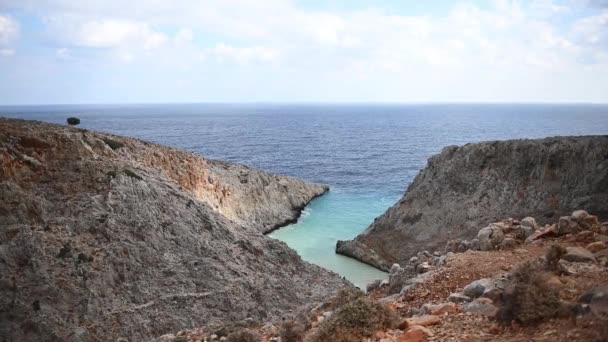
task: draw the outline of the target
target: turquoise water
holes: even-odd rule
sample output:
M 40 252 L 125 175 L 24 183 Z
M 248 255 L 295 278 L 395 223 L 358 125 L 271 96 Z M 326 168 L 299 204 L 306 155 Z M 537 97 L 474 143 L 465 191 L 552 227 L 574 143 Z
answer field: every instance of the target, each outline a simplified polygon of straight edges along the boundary
M 396 198 L 373 198 L 359 194 L 351 194 L 343 192 L 338 189 L 314 200 L 304 211 L 298 223 L 274 231 L 270 236 L 285 242 L 297 251 L 304 259 L 343 275 L 360 288 L 365 289 L 366 284 L 375 279 L 383 279 L 387 277 L 386 273 L 350 258 L 335 254 L 334 250 L 337 240 L 353 239 L 362 228 L 368 225 L 389 206 L 395 202 Z
M 275 231 L 271 236 L 286 242 L 306 260 L 335 271 L 361 287 L 372 279 L 387 275 L 362 263 L 334 254 L 335 241 L 354 238 L 401 196 L 418 171 L 425 166 L 427 158 L 449 145 L 480 141 L 569 135 L 608 134 L 608 105 L 591 104 L 259 104 L 73 105 L 0 107 L 0 116 L 33 119 L 63 124 L 67 116 L 79 116 L 82 127 L 140 138 L 191 151 L 210 158 L 236 162 L 272 172 L 298 177 L 306 180 L 328 184 L 332 191 L 311 203 L 298 223 Z

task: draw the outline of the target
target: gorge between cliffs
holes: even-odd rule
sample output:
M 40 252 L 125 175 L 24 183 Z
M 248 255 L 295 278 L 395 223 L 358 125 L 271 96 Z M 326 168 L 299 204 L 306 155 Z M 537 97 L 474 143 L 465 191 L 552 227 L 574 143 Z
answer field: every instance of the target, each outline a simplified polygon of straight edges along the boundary
M 394 189 L 380 198 L 348 189 L 339 180 L 325 183 L 310 167 L 311 176 L 296 178 L 267 172 L 232 162 L 208 159 L 191 152 L 123 136 L 41 122 L 1 118 L 0 123 L 1 188 L 0 203 L 1 337 L 6 340 L 141 341 L 168 341 L 225 340 L 234 333 L 233 321 L 260 335 L 262 340 L 285 341 L 283 322 L 298 322 L 304 338 L 319 338 L 325 320 L 333 323 L 332 312 L 342 312 L 333 296 L 358 286 L 363 289 L 371 282 L 367 297 L 356 299 L 376 310 L 367 300 L 378 299 L 401 317 L 417 317 L 412 305 L 402 309 L 413 283 L 433 285 L 429 277 L 475 253 L 501 253 L 521 244 L 532 256 L 542 252 L 522 242 L 534 234 L 548 234 L 545 228 L 567 219 L 574 233 L 590 230 L 600 240 L 608 213 L 608 136 L 603 135 L 480 142 L 423 152 L 433 157 L 420 159 L 405 167 L 413 179 L 404 194 L 394 180 L 351 177 L 352 189 L 368 186 Z M 385 336 L 362 333 L 354 340 L 393 341 L 407 335 L 411 323 L 377 327 Z M 505 235 L 499 241 L 493 236 L 497 221 Z M 286 165 L 287 174 L 294 175 L 302 165 Z M 323 171 L 339 179 L 346 169 Z M 366 153 L 341 164 L 362 163 Z M 601 268 L 603 255 L 594 255 L 594 260 Z M 320 167 L 330 163 L 322 158 L 315 161 Z M 349 275 L 370 272 L 358 279 Z M 462 249 L 462 256 L 447 255 Z M 489 241 L 481 230 L 491 231 Z M 356 265 L 344 274 L 345 265 Z M 465 284 L 454 282 L 454 291 Z M 371 266 L 361 266 L 350 257 Z M 422 304 L 416 296 L 410 303 Z M 560 239 L 569 234 L 554 233 Z M 584 208 L 588 216 L 576 212 Z

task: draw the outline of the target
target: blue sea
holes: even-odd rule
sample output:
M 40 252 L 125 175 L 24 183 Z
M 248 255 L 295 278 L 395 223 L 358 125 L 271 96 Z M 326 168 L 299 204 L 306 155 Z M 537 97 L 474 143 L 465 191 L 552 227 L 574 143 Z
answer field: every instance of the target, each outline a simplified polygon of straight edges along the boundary
M 265 170 L 328 184 L 332 187 L 328 194 L 313 201 L 305 210 L 298 223 L 283 228 L 272 233 L 272 237 L 283 241 L 293 248 L 306 260 L 337 272 L 361 287 L 373 279 L 385 278 L 387 274 L 333 252 L 337 239 L 351 239 L 363 230 L 401 196 L 418 171 L 424 167 L 427 159 L 447 145 L 489 140 L 521 138 L 536 138 L 560 135 L 579 135 L 608 134 L 608 105 L 573 104 L 331 104 L 155 104 L 151 105 L 104 105 L 8 106 L 0 107 L 0 116 L 39 120 L 63 124 L 68 116 L 79 116 L 82 127 L 140 138 L 188 150 L 210 158 L 237 162 Z

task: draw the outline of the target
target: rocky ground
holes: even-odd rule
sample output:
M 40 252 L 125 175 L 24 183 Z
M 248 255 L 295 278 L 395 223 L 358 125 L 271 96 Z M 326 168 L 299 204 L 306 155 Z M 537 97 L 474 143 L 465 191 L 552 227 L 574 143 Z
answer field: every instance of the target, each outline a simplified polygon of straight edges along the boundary
M 302 306 L 322 301 L 337 289 L 350 285 L 335 274 L 305 262 L 283 243 L 266 237 L 262 233 L 296 219 L 301 208 L 313 198 L 326 191 L 327 187 L 284 176 L 270 174 L 240 165 L 208 160 L 194 154 L 134 139 L 80 129 L 37 122 L 0 118 L 0 341 L 143 341 L 184 328 L 206 326 L 220 322 L 246 320 L 279 320 Z
M 420 251 L 403 266 L 396 264 L 391 267 L 389 281 L 370 283 L 367 294 L 351 292 L 339 294 L 330 301 L 301 312 L 292 319 L 279 324 L 256 322 L 243 323 L 240 327 L 219 327 L 178 332 L 174 335 L 163 336 L 159 341 L 351 341 L 402 342 L 437 341 L 608 341 L 608 222 L 600 223 L 596 217 L 580 210 L 557 220 L 554 224 L 540 227 L 534 218 L 528 217 L 520 221 L 509 219 L 494 223 L 479 231 L 477 241 L 450 240 L 444 248 L 434 251 Z M 492 234 L 486 234 L 489 226 Z
M 540 224 L 553 222 L 579 208 L 585 208 L 602 218 L 608 219 L 608 136 L 583 136 L 486 142 L 446 147 L 437 155 L 430 158 L 427 165 L 416 177 L 400 200 L 372 223 L 366 230 L 355 239 L 355 243 L 339 242 L 336 252 L 355 258 L 387 271 L 393 263 L 404 263 L 420 249 L 434 250 L 440 248 L 450 239 L 471 239 L 476 235 L 480 226 L 507 217 L 535 217 Z

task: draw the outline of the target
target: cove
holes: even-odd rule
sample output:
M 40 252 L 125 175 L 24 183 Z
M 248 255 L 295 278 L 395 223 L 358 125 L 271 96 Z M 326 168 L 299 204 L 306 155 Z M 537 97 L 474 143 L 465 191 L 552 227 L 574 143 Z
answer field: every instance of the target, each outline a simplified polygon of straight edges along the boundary
M 304 260 L 333 271 L 343 276 L 361 289 L 365 290 L 367 284 L 376 279 L 384 279 L 388 277 L 387 273 L 353 259 L 335 253 L 335 247 L 337 240 L 351 239 L 364 230 L 374 219 L 388 208 L 396 200 L 369 194 L 351 193 L 339 189 L 333 190 L 312 201 L 304 210 L 298 222 L 276 230 L 268 235 L 285 243 L 296 251 Z

